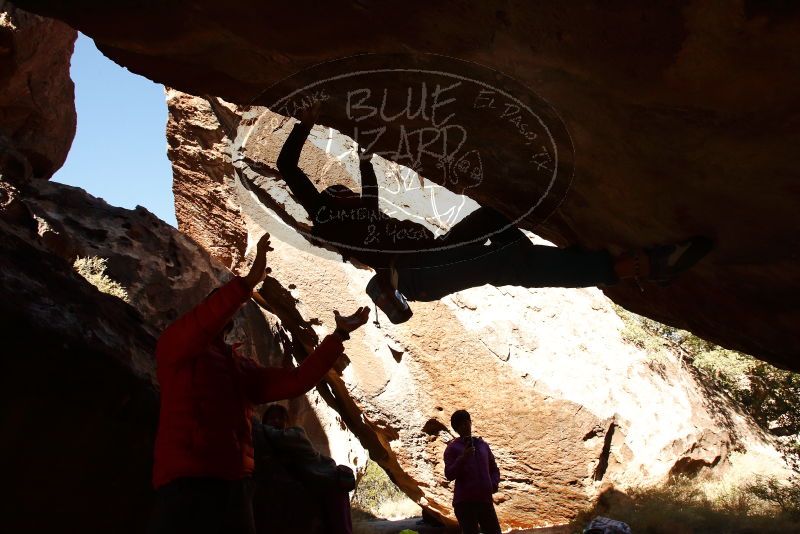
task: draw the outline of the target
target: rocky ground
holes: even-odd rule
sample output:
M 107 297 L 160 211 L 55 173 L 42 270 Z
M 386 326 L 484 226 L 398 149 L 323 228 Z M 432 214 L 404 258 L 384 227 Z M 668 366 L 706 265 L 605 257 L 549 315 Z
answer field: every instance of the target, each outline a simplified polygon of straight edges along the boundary
M 458 532 L 458 530 L 448 530 L 443 527 L 436 527 L 420 524 L 421 517 L 417 517 L 401 520 L 384 520 L 362 521 L 354 522 L 354 534 L 397 534 L 405 530 L 415 531 L 419 534 L 438 534 Z M 556 526 L 532 529 L 516 530 L 509 531 L 509 534 L 570 534 L 571 530 L 566 526 Z

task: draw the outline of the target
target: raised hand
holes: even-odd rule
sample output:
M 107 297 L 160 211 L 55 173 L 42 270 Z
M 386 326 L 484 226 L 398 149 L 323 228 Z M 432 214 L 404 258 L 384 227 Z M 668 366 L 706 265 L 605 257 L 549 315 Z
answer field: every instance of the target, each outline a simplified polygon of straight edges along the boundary
M 358 156 L 360 161 L 363 162 L 370 162 L 374 154 L 370 151 L 368 151 L 361 147 L 360 146 L 357 150 Z
M 244 278 L 245 282 L 252 288 L 259 284 L 271 270 L 267 266 L 266 253 L 274 249 L 270 246 L 270 235 L 266 232 L 260 239 L 256 247 L 256 253 L 255 258 L 249 272 Z
M 466 447 L 463 449 L 461 456 L 467 458 L 465 457 L 470 457 L 474 455 L 475 451 L 475 449 L 474 445 L 470 445 Z
M 321 105 L 321 101 L 316 100 L 309 106 L 302 109 L 299 114 L 300 121 L 303 125 L 311 127 L 315 124 L 319 117 Z
M 334 310 L 335 321 L 337 329 L 339 329 L 349 333 L 357 329 L 363 325 L 369 320 L 370 308 L 362 306 L 357 309 L 356 312 L 348 316 L 343 316 L 336 310 Z

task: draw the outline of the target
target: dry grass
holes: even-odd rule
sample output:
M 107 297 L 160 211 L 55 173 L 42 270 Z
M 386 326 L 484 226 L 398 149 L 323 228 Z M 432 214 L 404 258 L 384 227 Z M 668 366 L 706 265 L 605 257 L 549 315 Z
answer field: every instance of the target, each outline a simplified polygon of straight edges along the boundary
M 117 297 L 130 304 L 129 296 L 126 289 L 122 285 L 108 277 L 105 272 L 107 268 L 107 259 L 95 256 L 76 259 L 73 266 L 77 273 L 83 277 L 100 291 Z
M 640 534 L 781 534 L 800 531 L 800 482 L 781 483 L 774 479 L 762 479 L 734 488 L 715 488 L 713 492 L 696 480 L 678 479 L 659 487 L 630 489 L 626 494 L 612 489 L 603 494 L 595 507 L 580 514 L 571 525 L 577 533 L 593 516 L 602 515 L 623 521 L 629 524 L 633 532 Z
M 375 515 L 379 518 L 392 520 L 405 519 L 421 515 L 421 507 L 404 495 L 402 498 L 395 499 L 383 502 L 378 507 Z

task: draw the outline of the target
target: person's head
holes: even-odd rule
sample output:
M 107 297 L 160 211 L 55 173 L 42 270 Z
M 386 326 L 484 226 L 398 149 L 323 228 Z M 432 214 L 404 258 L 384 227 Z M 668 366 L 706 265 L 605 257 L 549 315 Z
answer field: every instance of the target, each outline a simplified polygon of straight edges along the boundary
M 454 412 L 451 416 L 451 427 L 461 436 L 471 436 L 471 421 L 470 414 L 465 410 L 461 409 Z
M 277 404 L 270 404 L 262 415 L 262 423 L 266 425 L 281 429 L 286 429 L 289 423 L 289 416 L 288 411 L 284 406 Z

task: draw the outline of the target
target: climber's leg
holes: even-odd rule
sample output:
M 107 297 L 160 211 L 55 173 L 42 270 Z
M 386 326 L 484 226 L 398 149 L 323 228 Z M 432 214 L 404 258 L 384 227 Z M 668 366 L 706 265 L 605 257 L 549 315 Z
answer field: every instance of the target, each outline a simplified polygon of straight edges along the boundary
M 366 291 L 375 304 L 396 324 L 407 321 L 413 314 L 402 291 L 398 291 L 400 269 L 407 273 L 409 268 L 435 269 L 444 265 L 460 264 L 512 245 L 531 245 L 523 232 L 514 226 L 498 212 L 490 208 L 482 207 L 469 214 L 443 236 L 428 244 L 428 248 L 416 252 L 395 254 L 389 266 L 376 268 L 376 274 L 368 283 Z M 436 271 L 429 282 L 432 291 L 415 292 L 413 280 L 406 284 L 415 295 L 415 300 L 433 300 L 459 290 L 487 283 L 483 278 L 487 272 L 479 266 L 470 275 L 480 277 L 476 283 L 468 276 L 452 277 L 446 272 Z M 482 258 L 481 265 L 485 264 L 488 258 Z M 418 277 L 420 273 L 411 276 Z
M 711 250 L 713 243 L 708 237 L 697 236 L 678 243 L 647 248 L 634 249 L 620 255 L 615 261 L 615 273 L 621 279 L 651 280 L 663 285 L 669 284 L 680 274 L 693 266 L 704 257 Z
M 605 251 L 587 251 L 576 247 L 566 249 L 550 246 L 534 245 L 526 238 L 507 243 L 486 246 L 465 245 L 439 254 L 425 253 L 424 258 L 401 258 L 397 263 L 399 290 L 410 300 L 432 301 L 454 292 L 487 284 L 498 286 L 510 285 L 526 287 L 583 287 L 612 284 L 617 281 L 611 255 Z
M 397 286 L 402 294 L 409 300 L 433 301 L 458 291 L 487 284 L 498 286 L 509 285 L 527 287 L 588 287 L 614 284 L 623 279 L 649 280 L 664 284 L 671 282 L 676 276 L 693 266 L 711 250 L 712 243 L 708 238 L 696 237 L 680 243 L 635 250 L 615 258 L 605 250 L 591 251 L 576 247 L 563 249 L 551 246 L 534 245 L 526 237 L 506 243 L 494 243 L 490 245 L 464 245 L 448 250 L 428 252 L 416 257 L 401 257 L 396 265 L 399 282 Z M 504 231 L 503 235 L 514 235 Z
M 480 245 L 489 238 L 492 243 L 500 243 L 512 241 L 521 236 L 525 237 L 523 233 L 505 217 L 494 209 L 487 207 L 481 207 L 466 216 L 438 240 L 443 244 L 450 244 L 469 243 L 475 240 L 480 240 Z

